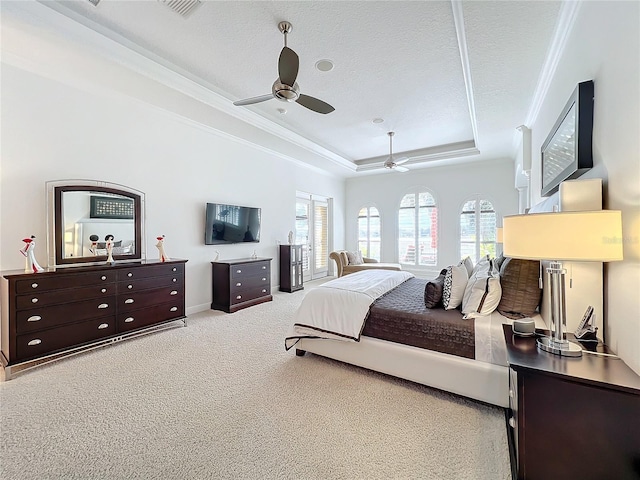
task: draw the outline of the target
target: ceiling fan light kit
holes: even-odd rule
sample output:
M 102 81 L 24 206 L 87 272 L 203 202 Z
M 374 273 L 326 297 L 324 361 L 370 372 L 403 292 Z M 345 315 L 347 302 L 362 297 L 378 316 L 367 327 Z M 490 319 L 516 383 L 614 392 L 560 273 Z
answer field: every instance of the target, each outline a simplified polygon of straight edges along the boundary
M 272 85 L 272 93 L 269 94 L 237 101 L 232 104 L 238 106 L 243 106 L 258 103 L 269 100 L 273 98 L 287 102 L 295 102 L 317 113 L 326 114 L 330 113 L 334 111 L 334 107 L 323 101 L 307 95 L 301 94 L 299 86 L 296 80 L 298 75 L 299 65 L 299 58 L 297 54 L 287 46 L 287 36 L 292 30 L 292 26 L 288 21 L 283 21 L 278 24 L 278 28 L 284 36 L 284 46 L 280 54 L 278 64 L 278 77 Z

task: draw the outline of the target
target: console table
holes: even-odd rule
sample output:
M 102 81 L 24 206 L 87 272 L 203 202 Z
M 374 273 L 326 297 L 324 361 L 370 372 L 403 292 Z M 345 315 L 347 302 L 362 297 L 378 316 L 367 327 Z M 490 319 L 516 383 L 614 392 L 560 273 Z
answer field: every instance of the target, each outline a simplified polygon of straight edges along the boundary
M 11 379 L 14 369 L 47 359 L 56 359 L 65 354 L 75 353 L 157 329 L 159 325 L 180 320 L 185 324 L 185 260 L 173 260 L 166 262 L 148 260 L 110 265 L 97 265 L 60 268 L 38 273 L 26 273 L 22 271 L 1 271 L 2 314 L 1 319 L 1 361 L 5 371 L 5 379 Z
M 503 325 L 510 370 L 510 407 L 512 416 L 509 422 L 513 428 L 516 451 L 517 479 L 594 479 L 614 478 L 619 480 L 639 478 L 640 474 L 640 377 L 621 360 L 614 356 L 598 356 L 586 353 L 581 357 L 564 357 L 538 350 L 535 337 L 521 337 L 514 335 L 510 325 Z M 599 344 L 593 349 L 601 353 L 610 353 L 605 345 Z
M 272 300 L 271 289 L 271 258 L 243 258 L 231 260 L 212 262 L 212 300 L 211 309 L 224 311 L 230 314 L 244 308 Z

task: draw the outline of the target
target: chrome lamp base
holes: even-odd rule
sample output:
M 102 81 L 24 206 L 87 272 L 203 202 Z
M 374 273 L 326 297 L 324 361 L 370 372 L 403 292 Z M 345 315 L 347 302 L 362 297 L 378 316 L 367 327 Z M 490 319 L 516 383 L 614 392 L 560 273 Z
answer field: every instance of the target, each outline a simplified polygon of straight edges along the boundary
M 576 357 L 582 356 L 582 349 L 580 345 L 567 341 L 557 341 L 549 337 L 542 337 L 537 339 L 537 346 L 542 350 L 554 354 L 563 356 Z

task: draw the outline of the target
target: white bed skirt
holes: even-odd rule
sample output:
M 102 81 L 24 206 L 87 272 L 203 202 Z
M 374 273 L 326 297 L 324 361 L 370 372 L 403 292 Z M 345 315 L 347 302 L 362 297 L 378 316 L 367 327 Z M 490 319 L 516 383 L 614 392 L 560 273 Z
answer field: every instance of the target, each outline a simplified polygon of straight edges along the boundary
M 431 351 L 368 337 L 362 336 L 359 343 L 334 340 L 301 338 L 295 348 L 425 385 L 502 407 L 509 407 L 509 380 L 508 367 Z

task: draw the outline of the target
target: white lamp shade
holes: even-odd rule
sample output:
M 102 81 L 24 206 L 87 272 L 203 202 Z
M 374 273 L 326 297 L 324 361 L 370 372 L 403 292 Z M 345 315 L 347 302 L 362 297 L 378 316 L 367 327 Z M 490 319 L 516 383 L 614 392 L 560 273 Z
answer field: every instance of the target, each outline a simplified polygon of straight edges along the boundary
M 594 261 L 609 262 L 623 259 L 621 212 L 612 210 L 548 213 L 507 216 L 503 218 L 503 247 L 504 255 L 512 258 L 567 261 Z

